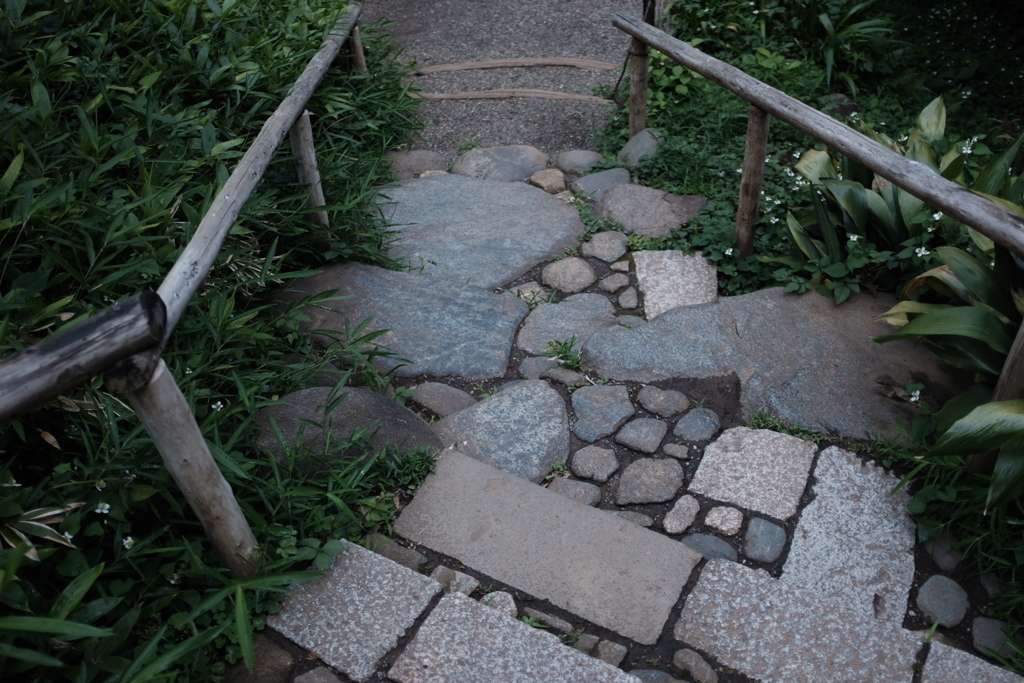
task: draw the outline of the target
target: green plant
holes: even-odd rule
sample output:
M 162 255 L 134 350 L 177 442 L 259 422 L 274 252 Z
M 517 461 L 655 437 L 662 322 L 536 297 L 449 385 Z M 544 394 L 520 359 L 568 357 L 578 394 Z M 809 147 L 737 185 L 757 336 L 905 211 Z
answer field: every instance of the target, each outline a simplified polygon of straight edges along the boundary
M 547 349 L 541 354 L 559 361 L 560 365 L 570 370 L 577 371 L 581 370 L 581 351 L 576 348 L 576 335 L 572 335 L 569 339 L 562 341 L 549 341 Z
M 819 443 L 828 439 L 826 435 L 814 431 L 802 425 L 790 423 L 766 409 L 758 409 L 747 421 L 746 426 L 752 429 L 765 429 L 795 436 L 804 440 Z
M 546 629 L 547 627 L 539 617 L 527 616 L 523 616 L 519 618 L 519 620 L 531 627 L 538 629 Z

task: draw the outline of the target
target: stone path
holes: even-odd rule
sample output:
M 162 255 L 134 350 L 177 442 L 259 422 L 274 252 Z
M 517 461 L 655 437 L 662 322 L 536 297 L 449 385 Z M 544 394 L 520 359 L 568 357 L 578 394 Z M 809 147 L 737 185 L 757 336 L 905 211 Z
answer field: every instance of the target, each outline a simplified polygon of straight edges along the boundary
M 658 133 L 638 135 L 619 156 L 617 169 L 594 170 L 603 159 L 587 150 L 509 145 L 454 154 L 452 130 L 425 136 L 433 150 L 397 151 L 391 161 L 400 179 L 380 207 L 399 232 L 389 254 L 411 268 L 401 273 L 353 263 L 336 264 L 296 284 L 286 297 L 337 290 L 333 300 L 309 309 L 306 331 L 326 345 L 368 318 L 389 352 L 376 360 L 410 389 L 408 408 L 364 389 L 333 385 L 299 391 L 259 415 L 262 448 L 316 450 L 368 426 L 375 446 L 427 447 L 439 452 L 437 467 L 394 523 L 394 535 L 347 545 L 322 580 L 300 585 L 268 624 L 278 635 L 262 640 L 258 661 L 291 657 L 280 646 L 306 652 L 270 682 L 392 681 L 398 683 L 769 681 L 1024 682 L 985 659 L 986 647 L 1007 652 L 1006 634 L 955 581 L 957 557 L 935 547 L 936 565 L 917 549 L 905 493 L 890 495 L 898 479 L 867 459 L 838 447 L 744 425 L 760 409 L 833 436 L 862 439 L 895 434 L 895 423 L 913 413 L 893 390 L 920 381 L 941 397 L 962 380 L 916 346 L 870 342 L 885 327 L 872 321 L 894 302 L 857 296 L 839 310 L 818 294 L 785 295 L 778 289 L 719 299 L 715 268 L 698 255 L 632 250 L 630 236 L 657 236 L 683 228 L 704 201 L 632 185 L 630 168 L 644 155 L 657 154 Z M 439 28 L 492 21 L 499 34 L 527 24 L 520 10 L 454 0 L 426 5 L 399 0 L 369 0 L 369 13 L 406 8 L 398 35 L 423 63 L 516 56 L 495 39 L 434 51 Z M 567 17 L 593 23 L 587 12 L 622 3 L 601 0 L 596 7 L 544 4 L 556 26 Z M 574 204 L 591 200 L 595 214 L 618 222 L 620 230 L 587 233 Z M 538 134 L 491 143 L 565 140 L 531 117 L 522 120 Z M 427 111 L 464 123 L 462 106 L 447 102 Z M 602 33 L 593 53 L 568 55 L 608 60 L 610 37 Z M 485 82 L 478 76 L 432 79 L 440 88 Z M 527 27 L 526 43 L 546 46 L 541 28 Z M 515 118 L 518 105 L 505 104 L 486 115 Z M 933 620 L 941 621 L 936 641 L 925 642 Z M 235 668 L 227 680 L 249 680 Z

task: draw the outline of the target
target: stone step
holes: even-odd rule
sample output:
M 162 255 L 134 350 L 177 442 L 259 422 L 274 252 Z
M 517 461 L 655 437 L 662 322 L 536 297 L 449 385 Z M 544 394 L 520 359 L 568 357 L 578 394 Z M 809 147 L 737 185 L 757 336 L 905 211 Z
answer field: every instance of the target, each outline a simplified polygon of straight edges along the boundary
M 458 593 L 449 593 L 435 607 L 405 650 L 388 672 L 388 677 L 400 683 L 569 683 L 640 683 L 638 679 L 600 660 L 593 658 L 563 644 L 555 635 L 535 628 Z
M 847 608 L 814 591 L 796 589 L 769 576 L 766 572 L 721 559 L 713 559 L 705 565 L 674 630 L 676 639 L 713 656 L 722 664 L 736 669 L 753 678 L 769 681 L 871 681 L 875 683 L 909 683 L 913 679 L 916 654 L 924 642 L 924 634 L 910 632 L 865 615 L 859 610 Z
M 452 450 L 440 457 L 435 473 L 429 476 L 395 524 L 395 531 L 403 537 L 450 556 L 487 575 L 642 644 L 655 644 L 700 555 L 678 541 L 642 528 L 609 512 L 589 507 Z

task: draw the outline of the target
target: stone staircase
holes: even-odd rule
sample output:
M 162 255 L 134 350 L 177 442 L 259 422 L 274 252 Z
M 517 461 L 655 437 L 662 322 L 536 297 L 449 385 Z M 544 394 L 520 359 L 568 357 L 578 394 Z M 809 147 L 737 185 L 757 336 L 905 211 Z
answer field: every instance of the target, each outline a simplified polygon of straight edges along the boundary
M 340 263 L 298 285 L 309 294 L 335 288 L 344 297 L 311 312 L 309 331 L 345 331 L 345 322 L 371 317 L 389 332 L 381 341 L 409 362 L 398 368 L 421 412 L 442 418 L 430 426 L 420 416 L 363 389 L 347 389 L 349 397 L 324 414 L 329 389 L 307 389 L 259 416 L 265 430 L 273 418 L 284 435 L 296 435 L 305 420 L 343 437 L 377 419 L 376 443 L 426 444 L 442 450 L 436 469 L 396 520 L 394 541 L 372 551 L 349 543 L 323 580 L 300 585 L 268 625 L 308 654 L 292 681 L 474 682 L 479 681 L 918 681 L 1022 681 L 977 656 L 938 641 L 925 645 L 929 605 L 914 597 L 914 528 L 906 514 L 906 494 L 889 496 L 897 478 L 852 453 L 741 425 L 759 407 L 842 436 L 859 437 L 890 427 L 904 406 L 880 392 L 879 376 L 897 385 L 928 375 L 930 388 L 955 381 L 926 354 L 862 341 L 889 301 L 860 298 L 835 315 L 831 303 L 816 295 L 786 296 L 775 290 L 718 300 L 713 266 L 675 252 L 631 252 L 621 232 L 598 233 L 580 246 L 583 229 L 569 200 L 520 182 L 458 177 L 427 168 L 390 191 L 392 217 L 406 226 L 392 253 L 423 266 L 407 273 Z M 540 355 L 548 343 L 576 336 L 587 372 L 571 371 Z M 487 166 L 494 170 L 508 148 L 498 148 Z M 307 441 L 325 437 L 307 423 Z M 580 188 L 590 181 L 567 174 Z

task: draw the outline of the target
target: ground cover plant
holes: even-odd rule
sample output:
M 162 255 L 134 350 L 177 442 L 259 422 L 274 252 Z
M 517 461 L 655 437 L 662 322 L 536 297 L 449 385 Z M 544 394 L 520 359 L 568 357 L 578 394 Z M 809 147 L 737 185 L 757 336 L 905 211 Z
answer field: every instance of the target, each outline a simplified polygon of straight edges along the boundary
M 331 376 L 338 387 L 362 385 L 383 393 L 392 379 L 374 369 L 375 336 L 357 321 L 325 352 L 299 331 L 300 311 L 274 306 L 271 292 L 326 260 L 346 258 L 388 266 L 382 250 L 388 235 L 373 214 L 374 189 L 389 179 L 381 156 L 415 130 L 414 101 L 406 95 L 406 69 L 381 27 L 363 27 L 370 73 L 352 74 L 341 56 L 310 102 L 332 231 L 313 235 L 286 142 L 229 236 L 211 275 L 182 318 L 164 356 L 260 543 L 262 566 L 254 578 L 234 581 L 221 570 L 199 524 L 170 479 L 147 435 L 121 398 L 105 391 L 99 379 L 1 428 L 0 446 L 0 677 L 16 681 L 217 680 L 230 660 L 251 659 L 251 636 L 277 608 L 287 584 L 317 576 L 308 566 L 325 567 L 345 536 L 355 539 L 388 523 L 395 511 L 394 497 L 415 488 L 433 464 L 429 455 L 373 451 L 362 433 L 312 454 L 291 449 L 281 460 L 255 450 L 254 414 L 286 393 Z M 224 180 L 346 6 L 334 0 L 283 2 L 8 0 L 0 10 L 0 354 L 4 357 L 143 289 L 154 289 L 183 248 Z M 302 301 L 317 306 L 329 293 Z
M 781 283 L 790 291 L 816 290 L 840 303 L 858 291 L 903 293 L 903 301 L 887 315 L 902 327 L 896 336 L 924 338 L 943 358 L 979 373 L 980 384 L 947 406 L 930 405 L 927 386 L 908 387 L 908 399 L 923 407 L 919 418 L 905 429 L 918 446 L 887 447 L 886 461 L 908 463 L 915 494 L 911 506 L 923 541 L 950 529 L 978 575 L 993 571 L 1006 585 L 986 609 L 1024 633 L 1024 599 L 1021 586 L 1024 460 L 1021 449 L 1020 401 L 990 404 L 991 390 L 1021 319 L 1020 262 L 966 227 L 895 188 L 789 126 L 772 120 L 753 256 L 744 258 L 734 250 L 734 230 L 748 103 L 653 51 L 650 60 L 648 123 L 668 137 L 658 155 L 638 168 L 638 182 L 672 192 L 707 196 L 708 206 L 684 228 L 662 239 L 630 237 L 633 248 L 672 248 L 700 252 L 718 268 L 720 294 L 740 294 Z M 1024 70 L 1024 8 L 1019 3 L 899 0 L 883 4 L 850 0 L 752 0 L 714 3 L 679 0 L 669 7 L 674 36 L 829 114 L 966 187 L 995 198 L 1011 211 L 1020 212 L 1024 93 L 1018 85 Z M 626 141 L 628 115 L 624 106 L 615 111 L 603 136 L 609 159 Z M 1002 662 L 1024 672 L 1024 652 Z

